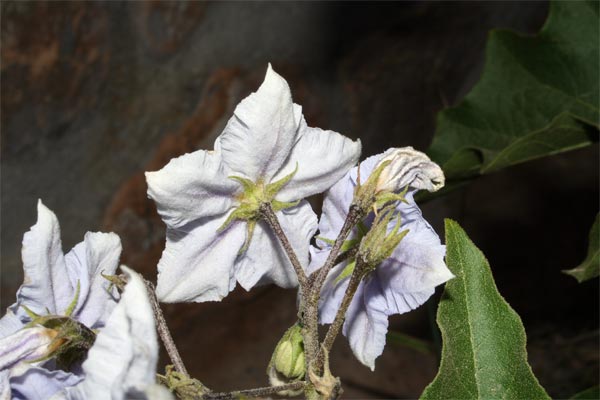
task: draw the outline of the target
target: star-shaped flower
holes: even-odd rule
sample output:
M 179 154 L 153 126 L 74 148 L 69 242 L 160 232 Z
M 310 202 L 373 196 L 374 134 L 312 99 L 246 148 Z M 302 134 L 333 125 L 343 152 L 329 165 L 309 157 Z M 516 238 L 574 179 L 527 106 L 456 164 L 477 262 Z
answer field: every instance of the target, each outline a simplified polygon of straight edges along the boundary
M 121 250 L 121 245 L 118 236 L 112 233 L 86 233 L 84 241 L 75 246 L 66 256 L 63 254 L 60 237 L 60 228 L 56 216 L 39 201 L 37 207 L 38 219 L 35 225 L 24 235 L 22 251 L 24 274 L 24 281 L 17 293 L 17 302 L 9 307 L 5 316 L 0 319 L 0 340 L 4 343 L 19 343 L 19 338 L 32 334 L 38 327 L 28 327 L 36 315 L 42 318 L 50 316 L 68 317 L 91 330 L 102 328 L 116 304 L 114 293 L 109 288 L 109 283 L 101 274 L 113 274 L 117 267 Z M 54 361 L 42 361 L 32 364 L 18 363 L 32 357 L 18 354 L 24 347 L 20 347 L 12 353 L 12 358 L 6 353 L 0 368 L 4 368 L 0 377 L 0 393 L 11 389 L 13 398 L 31 398 L 36 393 L 45 398 L 66 385 L 71 385 L 80 382 L 81 375 L 59 370 L 54 367 Z M 49 335 L 56 334 L 46 329 L 42 335 L 32 336 L 31 340 L 43 347 Z M 54 349 L 57 343 L 52 341 L 45 349 Z M 33 345 L 30 340 L 26 346 Z
M 335 132 L 308 127 L 301 113 L 301 107 L 293 103 L 288 83 L 269 66 L 264 82 L 257 91 L 246 98 L 236 108 L 234 114 L 215 143 L 214 151 L 200 150 L 174 159 L 160 171 L 147 173 L 148 194 L 156 202 L 158 211 L 167 226 L 167 242 L 158 269 L 157 293 L 161 301 L 217 301 L 227 295 L 238 283 L 247 290 L 259 283 L 272 282 L 282 287 L 297 286 L 297 278 L 287 257 L 275 236 L 260 217 L 260 204 L 270 203 L 278 216 L 282 227 L 303 265 L 307 264 L 309 241 L 316 229 L 316 216 L 304 198 L 327 190 L 357 162 L 361 148 L 359 140 L 355 142 Z
M 401 218 L 400 231 L 409 230 L 390 256 L 365 277 L 359 286 L 346 314 L 343 330 L 356 357 L 365 365 L 373 369 L 376 358 L 383 352 L 388 325 L 388 316 L 407 312 L 423 304 L 434 292 L 435 287 L 453 277 L 444 262 L 445 249 L 436 233 L 423 217 L 413 198 L 414 193 L 421 189 L 436 190 L 443 185 L 444 178 L 441 169 L 422 153 L 409 148 L 391 149 L 384 153 L 370 157 L 360 164 L 360 180 L 363 184 L 382 161 L 392 161 L 379 177 L 388 177 L 378 181 L 377 190 L 392 190 L 398 193 L 409 187 L 404 195 L 406 203 L 398 201 L 395 208 L 396 216 Z M 357 168 L 353 169 L 326 193 L 321 220 L 319 224 L 320 238 L 334 239 L 338 236 L 352 202 L 358 179 Z M 320 313 L 320 323 L 332 323 L 339 308 L 349 281 L 348 265 L 351 259 L 334 267 L 328 276 L 321 294 Z M 329 240 L 317 240 L 319 247 L 311 249 L 310 273 L 322 266 L 330 250 Z M 373 222 L 373 212 L 362 223 L 361 229 L 356 228 L 348 239 L 356 241 Z M 388 233 L 394 229 L 397 220 L 392 220 L 388 226 Z

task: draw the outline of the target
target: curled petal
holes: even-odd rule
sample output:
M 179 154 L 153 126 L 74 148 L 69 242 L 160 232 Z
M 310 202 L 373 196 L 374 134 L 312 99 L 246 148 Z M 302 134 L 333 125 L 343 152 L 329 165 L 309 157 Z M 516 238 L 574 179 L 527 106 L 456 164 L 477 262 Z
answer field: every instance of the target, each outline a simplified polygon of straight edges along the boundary
M 244 99 L 236 108 L 232 117 L 215 143 L 215 150 L 222 153 L 224 162 L 236 175 L 240 175 L 255 181 L 261 178 L 269 182 L 283 164 L 296 140 L 300 116 L 299 110 L 294 107 L 289 87 L 286 81 L 272 69 L 269 65 L 264 81 L 257 91 Z
M 403 148 L 394 148 L 390 149 L 384 153 L 381 162 L 390 161 L 390 163 L 383 171 L 378 180 L 378 187 L 384 190 L 388 190 L 394 192 L 401 191 L 404 187 L 409 186 L 416 190 L 426 190 L 433 192 L 444 186 L 444 175 L 442 169 L 435 163 L 430 160 L 424 153 L 415 150 L 411 147 L 405 147 Z
M 285 288 L 294 287 L 298 284 L 296 274 L 289 260 L 278 239 L 264 222 L 259 222 L 256 227 L 249 246 L 245 253 L 241 255 L 236 266 L 236 277 L 241 286 L 248 291 L 256 284 L 272 283 Z M 281 225 L 296 254 L 301 265 L 306 265 L 308 261 L 310 240 L 317 228 L 316 216 L 307 201 L 302 201 L 298 206 L 278 212 L 277 213 Z
M 277 199 L 284 202 L 302 199 L 315 194 L 324 192 L 342 178 L 350 168 L 356 165 L 360 156 L 361 144 L 359 140 L 354 141 L 338 133 L 317 128 L 310 128 L 302 118 L 299 131 L 300 137 L 294 146 L 284 166 L 273 179 L 277 180 L 288 175 L 298 166 L 298 170 L 290 181 L 282 189 L 277 195 Z
M 85 378 L 81 383 L 65 390 L 64 395 L 66 399 L 85 399 L 96 398 L 100 392 L 113 399 L 134 398 L 134 394 L 140 394 L 155 383 L 156 366 L 158 358 L 158 345 L 154 317 L 145 286 L 140 275 L 125 267 L 121 267 L 128 277 L 128 282 L 120 300 L 110 316 L 105 326 L 99 333 L 82 366 Z
M 61 245 L 59 224 L 55 215 L 39 199 L 37 208 L 38 219 L 35 225 L 25 234 L 23 240 L 22 255 L 25 278 L 23 284 L 17 292 L 17 303 L 10 307 L 13 313 L 20 317 L 23 322 L 30 320 L 21 306 L 25 305 L 35 312 L 45 314 L 47 308 L 52 313 L 59 313 L 66 309 L 74 296 L 75 288 L 72 283 L 72 279 L 67 272 Z
M 209 152 L 201 150 L 172 159 L 162 170 L 145 173 L 148 186 L 148 195 L 156 202 L 158 211 L 166 225 L 171 228 L 179 228 L 199 218 L 216 216 L 225 212 L 231 208 L 233 203 L 233 196 L 239 185 L 232 180 L 228 178 L 229 173 L 224 170 L 220 154 L 216 152 Z
M 85 325 L 93 329 L 101 328 L 116 304 L 116 300 L 113 294 L 108 291 L 110 282 L 101 275 L 114 275 L 117 268 L 121 252 L 121 243 L 119 237 L 113 233 L 88 232 L 85 236 L 84 242 L 78 244 L 64 257 L 70 276 L 76 277 L 79 288 L 79 295 L 72 316 Z M 62 313 L 66 310 L 58 310 Z
M 57 331 L 41 327 L 33 327 L 19 330 L 13 334 L 0 340 L 0 370 L 9 368 L 22 361 L 28 361 L 40 359 L 49 355 L 51 351 L 51 344 L 57 335 Z
M 193 301 L 197 302 L 212 301 L 219 301 L 229 293 L 235 286 L 235 279 L 233 269 L 234 263 L 244 242 L 246 223 L 242 222 L 234 222 L 224 231 L 217 233 L 227 218 L 227 214 L 222 217 L 206 220 L 178 229 L 168 229 L 166 246 L 158 266 L 157 294 L 161 302 L 174 302 Z

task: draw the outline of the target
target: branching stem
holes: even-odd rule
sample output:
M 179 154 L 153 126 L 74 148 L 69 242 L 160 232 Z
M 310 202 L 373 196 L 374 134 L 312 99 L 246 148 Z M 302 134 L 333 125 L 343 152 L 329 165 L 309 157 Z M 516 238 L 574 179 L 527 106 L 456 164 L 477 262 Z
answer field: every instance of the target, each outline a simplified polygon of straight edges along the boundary
M 152 282 L 144 279 L 144 282 L 150 301 L 154 315 L 159 335 L 171 360 L 176 371 L 188 378 L 189 378 L 189 375 L 174 342 L 169 330 L 155 293 L 155 288 Z
M 307 286 L 307 277 L 302 267 L 294 250 L 281 226 L 277 217 L 270 203 L 263 203 L 260 208 L 261 214 L 279 240 L 287 255 L 296 273 L 301 290 L 304 292 Z
M 298 390 L 303 388 L 307 383 L 300 381 L 278 386 L 257 388 L 230 392 L 214 393 L 207 393 L 202 396 L 202 400 L 230 400 L 237 399 L 241 396 L 258 397 L 271 395 L 286 390 Z

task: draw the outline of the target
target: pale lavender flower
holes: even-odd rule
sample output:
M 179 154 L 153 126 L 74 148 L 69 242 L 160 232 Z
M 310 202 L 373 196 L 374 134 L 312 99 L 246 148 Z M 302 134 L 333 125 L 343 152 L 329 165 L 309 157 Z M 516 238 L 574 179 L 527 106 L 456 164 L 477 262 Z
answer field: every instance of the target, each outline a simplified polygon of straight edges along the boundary
M 75 246 L 67 255 L 63 255 L 60 237 L 60 228 L 55 214 L 38 201 L 38 219 L 35 225 L 24 235 L 22 251 L 24 274 L 24 281 L 17 293 L 17 302 L 9 307 L 5 316 L 0 319 L 0 339 L 2 343 L 9 342 L 42 328 L 25 328 L 32 320 L 28 312 L 32 312 L 41 316 L 66 314 L 91 329 L 98 329 L 103 327 L 108 316 L 116 304 L 116 299 L 109 289 L 109 283 L 101 274 L 114 274 L 120 257 L 121 245 L 118 236 L 112 233 L 86 233 L 84 241 Z M 53 361 L 39 362 L 32 364 L 19 362 L 32 358 L 15 352 L 3 354 L 0 368 L 2 372 L 0 393 L 11 389 L 13 398 L 45 399 L 64 386 L 75 384 L 81 380 L 81 376 L 77 373 L 54 370 Z M 43 349 L 47 344 L 47 336 L 39 334 L 37 338 L 31 337 L 28 345 Z
M 357 359 L 373 370 L 376 358 L 383 352 L 388 328 L 388 316 L 407 312 L 423 304 L 434 292 L 435 287 L 453 277 L 444 262 L 445 249 L 436 233 L 423 217 L 412 196 L 420 189 L 437 190 L 444 181 L 442 170 L 422 153 L 409 148 L 391 149 L 384 153 L 370 157 L 360 164 L 360 179 L 363 184 L 379 163 L 391 157 L 393 161 L 381 175 L 389 178 L 379 181 L 378 189 L 400 191 L 409 185 L 405 196 L 407 203 L 398 202 L 395 211 L 401 219 L 401 230 L 410 230 L 389 258 L 383 262 L 361 282 L 347 312 L 343 330 Z M 357 167 L 353 169 L 326 193 L 319 227 L 320 231 L 319 237 L 333 240 L 338 236 L 349 209 L 357 182 Z M 333 268 L 323 288 L 320 306 L 320 324 L 332 323 L 349 282 L 349 278 L 336 279 L 349 262 L 345 262 Z M 316 240 L 319 247 L 311 248 L 310 273 L 322 266 L 331 248 L 324 240 Z M 364 220 L 367 228 L 373 219 L 372 214 Z M 358 239 L 356 229 L 348 239 Z M 387 231 L 392 231 L 395 224 L 393 219 Z
M 64 399 L 73 400 L 98 399 L 147 399 L 166 400 L 174 398 L 167 389 L 156 385 L 156 369 L 158 358 L 158 343 L 154 317 L 146 289 L 141 276 L 129 268 L 121 266 L 128 280 L 119 302 L 106 322 L 106 326 L 100 331 L 93 346 L 89 351 L 87 359 L 82 365 L 84 380 L 75 386 L 69 387 L 54 396 L 54 400 Z
M 242 206 L 251 202 L 272 201 L 282 226 L 303 265 L 308 261 L 309 241 L 316 229 L 316 217 L 304 197 L 325 191 L 344 175 L 357 161 L 360 154 L 360 141 L 355 142 L 335 132 L 308 127 L 301 113 L 301 107 L 293 103 L 288 83 L 269 66 L 263 84 L 236 107 L 234 114 L 215 143 L 213 151 L 200 150 L 174 159 L 160 171 L 147 173 L 148 194 L 156 202 L 158 210 L 167 227 L 166 247 L 158 266 L 159 271 L 157 293 L 162 302 L 188 301 L 218 301 L 235 288 L 236 281 L 247 290 L 259 283 L 271 282 L 283 287 L 297 286 L 297 278 L 286 255 L 274 235 L 264 222 L 250 219 L 227 219 Z M 266 186 L 291 177 L 275 194 L 265 192 Z M 244 188 L 241 181 L 251 184 L 251 189 Z M 301 200 L 298 205 L 282 204 Z

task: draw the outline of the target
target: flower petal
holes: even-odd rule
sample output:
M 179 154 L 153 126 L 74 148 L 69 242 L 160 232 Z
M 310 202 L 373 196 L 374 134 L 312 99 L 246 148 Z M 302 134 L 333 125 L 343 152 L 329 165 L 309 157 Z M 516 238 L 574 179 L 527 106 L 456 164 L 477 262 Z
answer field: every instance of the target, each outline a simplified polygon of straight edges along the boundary
M 0 373 L 0 400 L 11 400 L 11 389 L 9 379 L 9 370 L 1 370 Z
M 8 308 L 5 315 L 0 319 L 0 339 L 10 335 L 14 333 L 25 325 L 23 321 L 16 315 L 13 312 L 10 308 Z
M 50 345 L 56 336 L 57 332 L 53 330 L 38 326 L 34 327 L 22 329 L 7 337 L 0 339 L 0 370 L 9 368 L 22 361 L 36 360 L 48 356 L 50 349 Z
M 158 345 L 153 313 L 144 284 L 140 275 L 125 267 L 121 267 L 128 277 L 128 282 L 122 295 L 121 299 L 110 316 L 105 326 L 98 335 L 94 344 L 88 353 L 88 357 L 82 366 L 85 378 L 82 382 L 74 387 L 66 389 L 65 394 L 67 399 L 85 399 L 96 398 L 100 392 L 113 399 L 120 399 L 131 398 L 128 394 L 141 393 L 148 387 L 154 384 L 158 357 Z
M 419 209 L 410 194 L 407 198 L 409 204 L 401 203 L 398 209 L 402 219 L 402 229 L 408 229 L 409 233 L 404 237 L 389 259 L 383 262 L 375 271 L 376 276 L 382 287 L 388 303 L 388 314 L 400 314 L 412 310 L 425 302 L 434 292 L 434 288 L 452 278 L 452 274 L 444 263 L 445 247 L 441 243 L 439 237 L 423 217 Z
M 350 173 L 347 173 L 344 177 L 331 187 L 325 194 L 323 203 L 322 212 L 319 223 L 319 233 L 318 238 L 324 238 L 330 240 L 335 240 L 339 234 L 344 223 L 353 199 L 354 191 L 354 187 L 349 180 Z M 317 239 L 317 244 L 322 248 L 331 247 L 327 243 L 322 240 Z
M 346 314 L 346 320 L 343 327 L 343 333 L 348 339 L 351 349 L 358 360 L 363 364 L 373 370 L 375 369 L 375 359 L 382 354 L 385 345 L 388 326 L 388 318 L 386 314 L 386 301 L 377 282 L 367 278 L 367 280 L 361 282 Z
M 298 282 L 296 274 L 289 260 L 278 239 L 263 220 L 257 224 L 248 249 L 241 256 L 236 264 L 236 279 L 244 289 L 249 290 L 257 284 L 273 283 L 281 287 L 288 288 L 297 286 Z M 308 202 L 303 201 L 297 206 L 277 213 L 281 226 L 296 254 L 301 265 L 307 265 L 308 261 L 310 240 L 317 228 L 317 219 Z
M 308 127 L 302 118 L 299 130 L 300 138 L 292 149 L 290 154 L 283 167 L 272 180 L 276 181 L 293 172 L 297 165 L 298 169 L 294 176 L 281 190 L 277 196 L 278 200 L 286 202 L 302 199 L 315 194 L 323 192 L 328 189 L 343 177 L 349 169 L 357 164 L 361 151 L 361 144 L 359 140 L 354 141 L 336 132 Z
M 45 400 L 50 398 L 54 399 L 53 395 L 58 395 L 61 390 L 75 385 L 81 382 L 83 378 L 75 374 L 60 370 L 50 371 L 41 367 L 33 367 L 25 362 L 10 370 L 10 386 L 12 390 L 12 396 L 13 400 Z
M 235 288 L 234 263 L 244 242 L 246 222 L 234 222 L 223 232 L 217 233 L 218 228 L 226 221 L 227 215 L 221 217 L 207 220 L 202 220 L 180 229 L 168 229 L 166 246 L 158 265 L 159 272 L 156 291 L 159 298 L 162 302 L 176 302 L 193 301 L 197 302 L 212 301 L 219 301 Z
M 290 89 L 286 81 L 272 69 L 269 65 L 264 81 L 257 91 L 245 98 L 236 108 L 232 117 L 215 143 L 215 150 L 222 153 L 224 163 L 235 173 L 255 181 L 261 178 L 269 182 L 279 169 L 287 158 L 293 145 L 296 141 L 300 115 L 298 109 L 294 110 Z
M 24 235 L 22 251 L 23 266 L 25 275 L 23 283 L 17 293 L 17 302 L 10 307 L 11 311 L 23 321 L 30 321 L 22 306 L 25 305 L 35 312 L 45 314 L 47 309 L 52 313 L 62 312 L 67 308 L 73 297 L 75 292 L 72 279 L 67 272 L 61 245 L 59 224 L 55 214 L 42 204 L 40 199 L 37 206 L 38 218 L 36 224 Z
M 156 202 L 158 211 L 166 225 L 171 228 L 179 228 L 190 222 L 200 218 L 216 216 L 225 212 L 233 206 L 233 195 L 239 187 L 236 182 L 228 178 L 229 173 L 225 170 L 219 152 L 210 152 L 199 150 L 173 159 L 161 170 L 154 172 L 146 172 L 146 178 L 148 185 L 148 196 Z
M 115 233 L 87 232 L 83 241 L 77 245 L 64 257 L 70 276 L 76 277 L 80 290 L 77 304 L 72 315 L 76 319 L 91 329 L 97 329 L 102 327 L 116 304 L 116 300 L 113 294 L 108 291 L 110 282 L 101 275 L 113 275 L 117 268 L 122 247 L 119 238 Z M 58 310 L 62 313 L 66 310 Z

